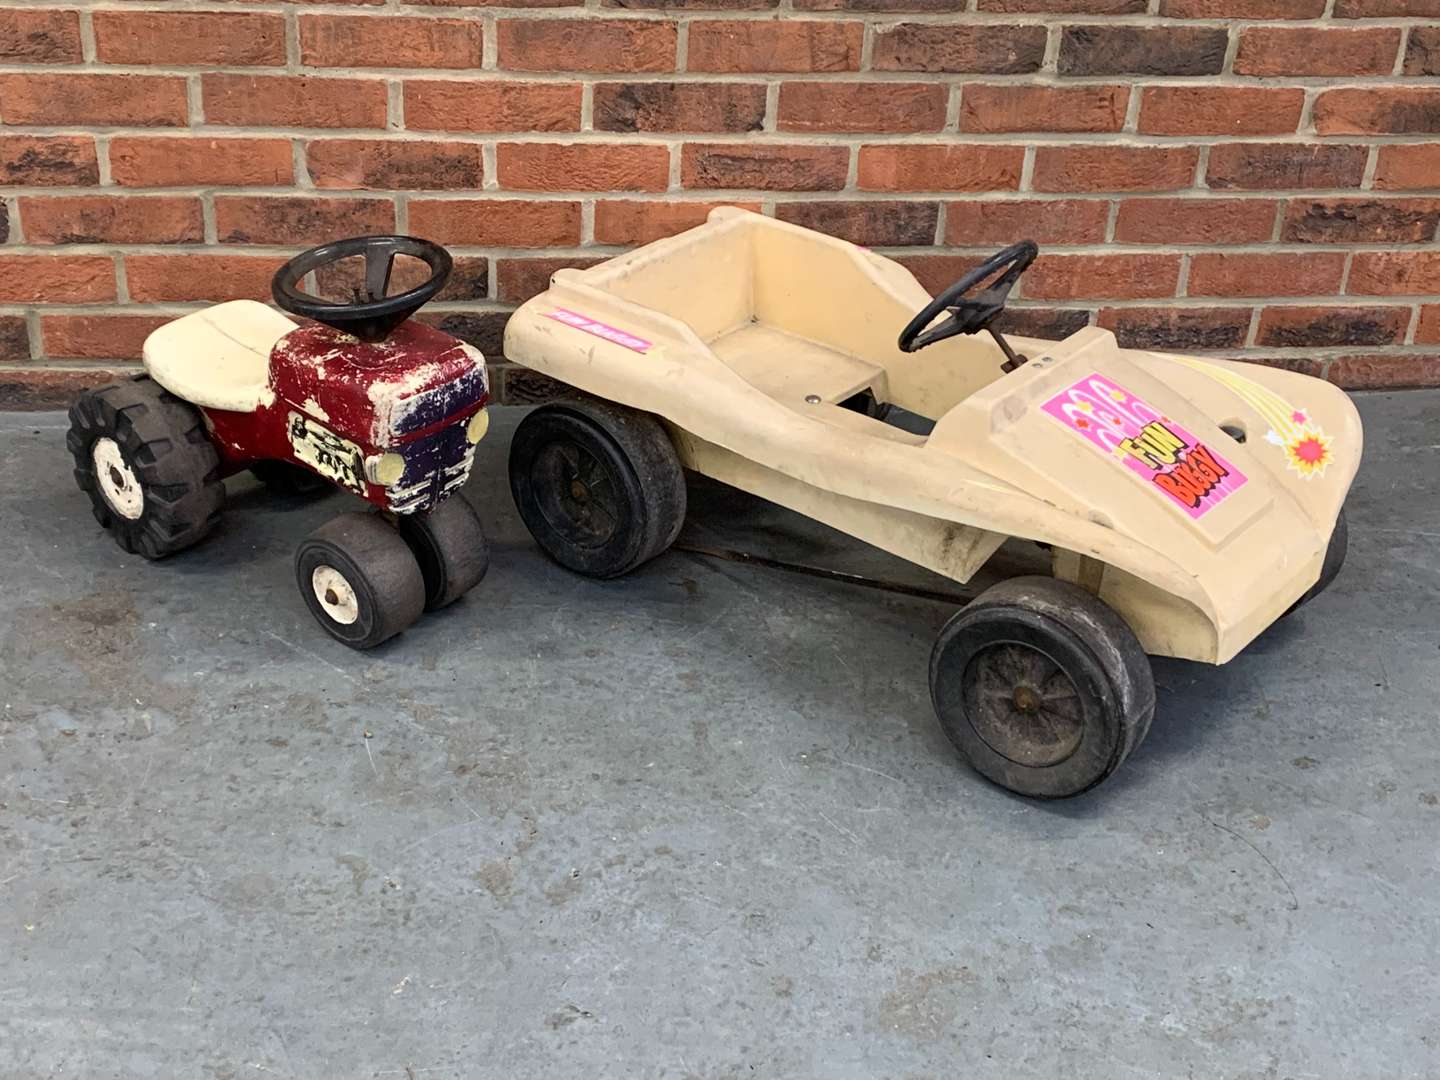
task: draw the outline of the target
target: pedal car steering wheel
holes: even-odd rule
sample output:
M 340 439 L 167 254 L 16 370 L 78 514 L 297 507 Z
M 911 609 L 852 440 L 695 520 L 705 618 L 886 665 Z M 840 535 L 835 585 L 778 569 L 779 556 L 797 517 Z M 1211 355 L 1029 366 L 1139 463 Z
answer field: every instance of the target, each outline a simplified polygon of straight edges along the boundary
M 960 334 L 973 334 L 985 329 L 1003 312 L 1008 295 L 1020 277 L 1036 259 L 1040 251 L 1035 241 L 1025 240 L 1004 249 L 968 273 L 938 296 L 912 319 L 899 336 L 898 345 L 901 350 L 908 353 Z M 965 296 L 973 287 L 997 275 L 1001 274 L 990 286 L 971 299 Z M 924 329 L 945 310 L 951 316 L 933 329 Z
M 380 342 L 396 327 L 443 289 L 453 269 L 453 259 L 443 247 L 430 241 L 408 236 L 385 235 L 350 238 L 311 248 L 289 260 L 277 272 L 272 281 L 272 295 L 277 305 L 286 311 L 329 325 L 367 342 Z M 355 289 L 355 299 L 350 303 L 322 299 L 301 290 L 299 283 L 310 273 L 355 256 L 365 258 L 364 287 Z M 386 295 L 396 255 L 410 256 L 425 261 L 432 275 L 419 286 L 394 296 Z

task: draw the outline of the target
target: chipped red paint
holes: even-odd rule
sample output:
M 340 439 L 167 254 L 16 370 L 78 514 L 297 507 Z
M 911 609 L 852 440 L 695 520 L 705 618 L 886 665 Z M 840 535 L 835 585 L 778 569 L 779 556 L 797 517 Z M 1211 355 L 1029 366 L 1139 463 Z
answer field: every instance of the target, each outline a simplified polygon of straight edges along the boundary
M 487 404 L 489 396 L 483 359 L 475 349 L 434 328 L 408 320 L 379 343 L 366 343 L 333 328 L 315 324 L 298 327 L 278 342 L 270 354 L 269 400 L 251 413 L 204 409 L 227 476 L 263 460 L 282 460 L 305 467 L 356 493 L 382 509 L 410 512 L 429 508 L 465 480 L 473 451 L 465 437 L 466 422 Z M 340 475 L 355 476 L 352 484 L 314 465 L 316 442 L 324 442 L 327 457 L 338 446 L 358 459 Z M 368 466 L 386 452 L 406 458 L 402 479 L 387 487 L 368 478 Z

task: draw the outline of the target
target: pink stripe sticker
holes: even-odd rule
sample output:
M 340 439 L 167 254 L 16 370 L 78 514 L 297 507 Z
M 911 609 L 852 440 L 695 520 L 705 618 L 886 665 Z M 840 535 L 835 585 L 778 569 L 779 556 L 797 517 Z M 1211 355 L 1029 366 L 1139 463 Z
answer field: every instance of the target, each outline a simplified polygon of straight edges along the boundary
M 1113 382 L 1096 373 L 1081 379 L 1043 404 L 1043 411 L 1119 462 L 1185 511 L 1192 520 L 1202 517 L 1248 481 L 1245 475 L 1217 452 L 1201 443 L 1181 425 Z
M 547 317 L 639 353 L 645 353 L 652 346 L 651 342 L 622 330 L 586 316 L 566 309 L 558 309 L 544 313 Z

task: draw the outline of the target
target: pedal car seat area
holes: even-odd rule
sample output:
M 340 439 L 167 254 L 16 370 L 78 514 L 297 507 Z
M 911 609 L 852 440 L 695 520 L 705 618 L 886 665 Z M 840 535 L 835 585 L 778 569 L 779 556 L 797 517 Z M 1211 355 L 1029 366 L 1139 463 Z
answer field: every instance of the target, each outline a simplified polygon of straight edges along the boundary
M 171 393 L 202 407 L 250 413 L 268 398 L 269 357 L 276 342 L 297 327 L 290 319 L 262 303 L 251 300 L 235 300 L 198 311 L 158 328 L 147 337 L 143 350 L 144 365 L 153 379 Z

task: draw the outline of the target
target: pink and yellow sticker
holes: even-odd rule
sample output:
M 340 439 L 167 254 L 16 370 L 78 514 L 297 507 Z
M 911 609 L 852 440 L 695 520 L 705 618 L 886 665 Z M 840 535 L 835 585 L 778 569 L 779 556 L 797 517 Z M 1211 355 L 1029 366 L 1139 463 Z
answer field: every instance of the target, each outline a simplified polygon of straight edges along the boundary
M 547 317 L 639 353 L 645 353 L 651 348 L 653 343 L 621 329 L 568 309 L 558 308 L 552 311 L 543 313 Z
M 1101 451 L 1113 457 L 1193 519 L 1200 519 L 1246 484 L 1247 478 L 1238 468 L 1183 427 L 1135 395 L 1095 372 L 1044 402 L 1042 410 Z

